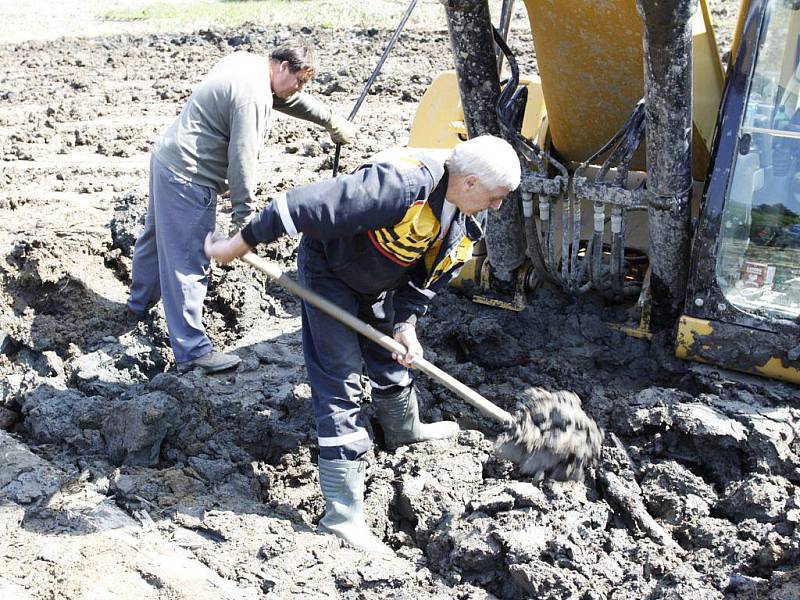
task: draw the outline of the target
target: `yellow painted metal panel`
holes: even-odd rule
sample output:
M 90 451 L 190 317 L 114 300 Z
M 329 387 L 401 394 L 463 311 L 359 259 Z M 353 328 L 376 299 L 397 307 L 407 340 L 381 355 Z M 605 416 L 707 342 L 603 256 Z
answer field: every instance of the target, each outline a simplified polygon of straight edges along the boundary
M 736 56 L 740 45 L 746 19 L 750 4 L 750 0 L 741 0 L 736 28 L 734 32 L 731 50 L 731 58 L 728 62 L 729 66 L 732 63 Z
M 457 123 L 463 124 L 463 114 L 455 71 L 446 71 L 439 74 L 425 93 L 415 114 L 412 124 L 408 146 L 428 148 L 451 148 L 459 142 Z
M 424 95 L 414 116 L 408 145 L 412 147 L 433 148 L 452 148 L 462 139 L 466 139 L 466 131 L 455 71 L 445 71 L 438 75 Z M 528 138 L 536 138 L 545 113 L 541 85 L 538 78 L 523 79 L 520 83 L 528 88 L 528 100 L 523 120 L 522 133 Z
M 582 161 L 604 144 L 620 127 L 644 92 L 643 76 L 642 23 L 633 0 L 525 0 L 534 43 L 553 144 L 561 156 L 569 160 Z
M 705 2 L 701 2 L 692 24 L 693 46 L 693 90 L 694 156 L 694 179 L 704 180 L 710 159 L 710 150 L 724 85 L 724 73 L 713 29 L 710 12 Z
M 689 358 L 690 350 L 695 344 L 695 335 L 702 336 L 711 334 L 713 330 L 709 321 L 685 316 L 682 316 L 679 321 L 676 342 L 676 356 L 685 360 Z
M 781 360 L 777 358 L 770 358 L 762 367 L 758 367 L 756 370 L 759 374 L 772 379 L 778 379 L 795 383 L 800 383 L 800 370 L 793 368 L 784 367 Z
M 581 161 L 598 149 L 618 130 L 644 93 L 642 24 L 634 0 L 525 0 L 534 41 L 552 142 L 560 155 L 568 160 Z M 723 74 L 705 0 L 701 0 L 700 7 L 692 23 L 695 72 L 693 82 L 695 131 L 696 179 L 704 180 L 712 136 L 722 92 Z M 633 168 L 644 169 L 644 156 L 639 156 Z
M 710 357 L 718 357 L 724 354 L 725 347 L 718 347 L 725 342 L 725 335 L 714 340 L 715 327 L 738 327 L 734 325 L 723 323 L 717 323 L 684 315 L 679 319 L 676 341 L 676 349 L 675 353 L 678 358 L 700 362 L 711 362 Z M 785 366 L 779 357 L 771 357 L 761 365 L 745 368 L 740 364 L 720 364 L 719 366 L 750 373 L 754 373 L 767 377 L 796 383 L 800 383 L 800 370 L 790 366 Z

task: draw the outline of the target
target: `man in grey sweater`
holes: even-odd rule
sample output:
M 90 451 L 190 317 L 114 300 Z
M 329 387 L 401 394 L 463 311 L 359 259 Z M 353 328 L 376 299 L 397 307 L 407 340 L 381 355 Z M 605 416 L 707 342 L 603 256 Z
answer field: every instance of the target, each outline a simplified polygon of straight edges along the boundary
M 235 367 L 240 361 L 238 355 L 215 352 L 202 324 L 202 309 L 207 287 L 208 260 L 203 249 L 205 235 L 215 229 L 217 196 L 229 189 L 234 227 L 244 227 L 254 210 L 259 150 L 270 129 L 272 108 L 326 128 L 335 143 L 349 143 L 355 133 L 355 126 L 332 113 L 330 108 L 301 91 L 316 71 L 314 49 L 301 43 L 292 43 L 273 50 L 268 58 L 247 53 L 233 53 L 220 60 L 194 91 L 177 119 L 166 131 L 157 145 L 150 162 L 149 201 L 144 230 L 136 242 L 133 259 L 131 290 L 127 306 L 127 325 L 132 328 L 159 299 L 163 300 L 170 341 L 179 371 L 198 367 L 210 373 Z

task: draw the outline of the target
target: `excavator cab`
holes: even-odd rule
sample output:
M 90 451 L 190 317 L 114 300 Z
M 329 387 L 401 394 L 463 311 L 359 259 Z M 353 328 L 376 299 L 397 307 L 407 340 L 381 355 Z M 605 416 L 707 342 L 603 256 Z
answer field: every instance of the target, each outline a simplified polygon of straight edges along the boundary
M 525 0 L 539 74 L 520 74 L 518 59 L 506 43 L 512 1 L 504 1 L 499 27 L 492 29 L 486 0 L 447 0 L 446 7 L 456 69 L 439 75 L 423 98 L 413 121 L 409 146 L 450 147 L 469 136 L 487 133 L 504 136 L 516 147 L 525 167 L 520 191 L 488 225 L 486 251 L 462 271 L 462 277 L 487 290 L 505 273 L 517 290 L 508 307 L 519 309 L 538 285 L 556 285 L 575 295 L 598 293 L 613 301 L 634 302 L 641 308 L 639 322 L 614 325 L 640 338 L 670 327 L 676 334 L 677 356 L 800 383 L 800 55 L 800 3 L 796 0 L 743 0 L 729 68 L 724 72 L 705 0 L 622 0 L 557 3 L 546 0 Z M 502 80 L 498 70 L 503 61 L 507 67 Z
M 680 321 L 678 333 L 678 356 L 715 363 L 732 364 L 739 369 L 800 382 L 800 170 L 800 2 L 780 1 L 750 2 L 743 22 L 737 52 L 730 67 L 717 130 L 701 218 L 695 238 L 685 312 Z

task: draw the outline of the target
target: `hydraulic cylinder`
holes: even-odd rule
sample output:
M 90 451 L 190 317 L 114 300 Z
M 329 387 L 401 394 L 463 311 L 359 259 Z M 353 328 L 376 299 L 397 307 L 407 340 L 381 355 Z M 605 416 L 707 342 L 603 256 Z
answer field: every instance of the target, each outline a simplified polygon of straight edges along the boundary
M 489 8 L 487 0 L 443 0 L 446 10 L 448 26 L 468 137 L 472 138 L 483 134 L 500 135 L 500 128 L 496 112 L 496 108 L 500 87 Z M 494 277 L 504 283 L 515 282 L 514 272 L 525 260 L 525 243 L 523 226 L 519 207 L 520 201 L 519 192 L 513 192 L 504 202 L 500 210 L 489 212 L 486 235 L 487 255 Z
M 692 191 L 692 43 L 691 20 L 697 8 L 697 0 L 637 0 L 637 7 L 644 24 L 645 111 L 646 128 L 647 178 L 652 304 L 652 327 L 655 331 L 668 329 L 674 326 L 683 306 L 687 282 L 691 234 L 690 202 Z

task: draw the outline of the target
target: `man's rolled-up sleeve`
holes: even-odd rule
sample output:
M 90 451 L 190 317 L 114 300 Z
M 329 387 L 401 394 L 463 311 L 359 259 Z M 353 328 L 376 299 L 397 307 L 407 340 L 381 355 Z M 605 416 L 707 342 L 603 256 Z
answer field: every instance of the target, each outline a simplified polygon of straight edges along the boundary
M 254 202 L 258 176 L 258 157 L 267 124 L 264 115 L 260 113 L 255 103 L 249 103 L 232 109 L 230 120 L 230 139 L 228 147 L 228 178 L 231 204 L 233 212 L 236 216 L 243 220 L 247 219 L 252 213 L 254 209 Z

